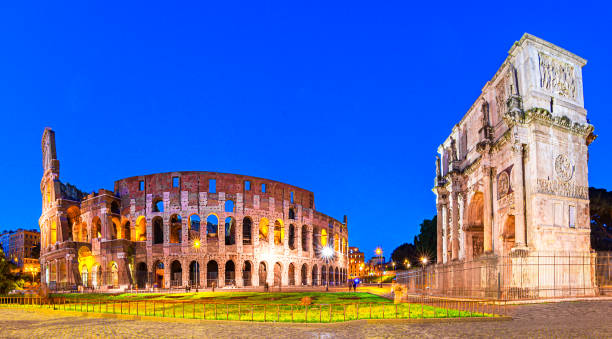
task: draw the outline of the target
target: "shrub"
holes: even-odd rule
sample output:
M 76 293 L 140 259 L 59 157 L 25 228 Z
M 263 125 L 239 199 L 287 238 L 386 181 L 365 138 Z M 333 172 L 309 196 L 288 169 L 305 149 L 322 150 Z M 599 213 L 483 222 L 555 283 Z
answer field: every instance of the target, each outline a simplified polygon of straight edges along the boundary
M 311 305 L 312 303 L 312 298 L 308 296 L 304 296 L 306 297 L 301 298 L 300 303 L 300 305 L 305 306 Z

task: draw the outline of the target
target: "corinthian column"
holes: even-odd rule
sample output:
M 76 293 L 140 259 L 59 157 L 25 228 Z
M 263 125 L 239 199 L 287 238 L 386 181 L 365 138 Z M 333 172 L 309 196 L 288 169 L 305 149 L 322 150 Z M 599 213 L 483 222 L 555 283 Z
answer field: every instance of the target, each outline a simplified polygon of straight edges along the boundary
M 459 230 L 459 219 L 458 196 L 457 192 L 451 192 L 451 211 L 452 215 L 451 220 L 451 233 L 452 249 L 451 256 L 452 254 L 451 260 L 458 260 L 459 250 L 459 238 L 458 234 Z
M 438 204 L 437 209 L 437 263 L 442 263 L 443 261 L 443 222 L 442 205 Z
M 512 149 L 513 151 L 512 186 L 514 192 L 515 210 L 515 248 L 522 248 L 526 247 L 525 226 L 525 219 L 524 184 L 523 179 L 524 175 L 523 170 L 523 144 L 515 144 Z
M 483 220 L 484 236 L 483 247 L 484 253 L 490 253 L 492 250 L 492 198 L 493 200 L 491 187 L 492 183 L 491 172 L 491 167 L 485 167 L 484 184 Z

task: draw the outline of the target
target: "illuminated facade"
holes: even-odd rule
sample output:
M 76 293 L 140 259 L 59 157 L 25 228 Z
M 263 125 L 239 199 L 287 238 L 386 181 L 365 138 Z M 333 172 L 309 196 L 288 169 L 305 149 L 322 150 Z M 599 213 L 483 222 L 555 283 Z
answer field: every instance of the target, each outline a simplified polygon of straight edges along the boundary
M 349 277 L 352 278 L 361 276 L 365 274 L 365 260 L 364 253 L 359 251 L 359 248 L 355 247 L 349 247 L 348 253 L 349 267 Z
M 328 279 L 331 285 L 346 282 L 348 263 L 348 236 L 346 216 L 341 222 L 315 210 L 314 193 L 303 189 L 271 180 L 240 175 L 210 172 L 171 172 L 132 177 L 116 181 L 114 191 L 101 189 L 96 193 L 86 194 L 59 179 L 59 162 L 56 156 L 54 132 L 47 127 L 42 140 L 44 174 L 41 183 L 43 209 L 39 224 L 42 235 L 42 253 L 43 281 L 51 287 L 82 286 L 104 289 L 132 287 L 186 287 L 262 286 L 325 285 Z M 334 255 L 328 265 L 320 256 L 322 246 L 332 246 Z

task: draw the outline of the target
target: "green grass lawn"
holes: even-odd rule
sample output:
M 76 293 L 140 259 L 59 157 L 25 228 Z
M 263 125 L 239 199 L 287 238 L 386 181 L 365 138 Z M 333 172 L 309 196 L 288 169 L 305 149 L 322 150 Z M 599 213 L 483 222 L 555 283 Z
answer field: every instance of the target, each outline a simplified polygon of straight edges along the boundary
M 335 322 L 360 319 L 429 318 L 464 317 L 488 317 L 493 315 L 474 312 L 461 311 L 414 303 L 395 304 L 390 300 L 368 293 L 338 292 L 334 293 L 314 292 L 265 293 L 251 292 L 201 292 L 199 293 L 164 294 L 71 294 L 53 295 L 55 302 L 55 309 L 70 311 L 124 314 L 147 316 L 218 320 L 230 320 L 279 322 Z M 306 296 L 312 297 L 312 304 L 307 306 L 300 305 L 300 300 Z

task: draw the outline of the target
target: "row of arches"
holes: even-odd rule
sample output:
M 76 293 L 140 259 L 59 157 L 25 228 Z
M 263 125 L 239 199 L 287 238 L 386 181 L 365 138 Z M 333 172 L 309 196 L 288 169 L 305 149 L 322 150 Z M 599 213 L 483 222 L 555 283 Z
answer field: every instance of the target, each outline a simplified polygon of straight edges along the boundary
M 278 219 L 274 221 L 274 225 L 272 230 L 270 230 L 270 221 L 265 217 L 260 219 L 258 230 L 258 238 L 260 242 L 266 243 L 270 242 L 270 232 L 273 232 L 273 242 L 275 246 L 283 246 L 285 238 L 285 228 L 282 220 Z M 330 240 L 326 228 L 318 230 L 316 228 L 312 235 L 312 243 L 315 248 L 327 246 L 333 246 L 335 252 L 348 253 L 348 243 L 345 238 L 337 234 L 332 234 Z M 182 243 L 182 224 L 180 215 L 173 214 L 170 218 L 170 228 L 169 243 Z M 227 217 L 224 223 L 225 245 L 232 245 L 236 243 L 236 220 L 232 217 Z M 218 217 L 214 214 L 209 214 L 206 220 L 206 231 L 205 235 L 207 239 L 218 239 Z M 153 218 L 152 222 L 153 228 L 153 244 L 164 244 L 163 219 L 158 216 Z M 253 220 L 248 216 L 243 218 L 242 227 L 243 245 L 251 245 L 253 240 Z M 199 239 L 201 235 L 200 226 L 200 217 L 194 214 L 189 217 L 188 228 L 189 240 Z M 290 224 L 287 230 L 288 234 L 288 245 L 291 250 L 297 249 L 297 226 Z M 309 251 L 308 240 L 308 226 L 304 225 L 301 228 L 301 242 L 303 251 Z
M 183 274 L 183 264 L 178 260 L 172 261 L 167 269 L 160 260 L 153 262 L 152 272 L 148 272 L 146 263 L 141 262 L 136 265 L 136 283 L 139 288 L 150 286 L 161 288 L 193 286 L 204 287 L 237 286 L 240 282 L 242 286 L 263 286 L 268 282 L 271 286 L 324 285 L 340 285 L 345 284 L 347 278 L 346 269 L 338 267 L 313 265 L 309 270 L 308 264 L 297 265 L 293 263 L 289 264 L 286 271 L 283 270 L 283 265 L 276 261 L 270 269 L 267 262 L 263 261 L 259 262 L 256 268 L 252 261 L 244 261 L 241 268 L 237 268 L 233 260 L 227 260 L 221 268 L 216 260 L 209 260 L 204 267 L 200 268 L 200 262 L 196 260 L 191 260 L 186 268 L 189 271 Z M 224 274 L 220 276 L 220 269 Z M 286 281 L 282 278 L 286 274 Z
M 348 254 L 348 243 L 345 238 L 339 234 L 329 234 L 326 228 L 313 228 L 311 242 L 309 242 L 309 226 L 297 226 L 292 223 L 286 228 L 281 218 L 274 220 L 273 225 L 266 217 L 259 219 L 258 234 L 259 241 L 263 243 L 272 243 L 276 246 L 284 246 L 286 236 L 289 249 L 294 250 L 298 247 L 297 233 L 301 234 L 301 247 L 303 251 L 309 251 L 311 247 L 317 249 L 327 246 L 332 246 L 336 252 Z M 118 216 L 111 216 L 110 239 L 125 239 L 133 241 L 146 241 L 149 236 L 147 232 L 147 222 L 145 216 L 139 216 L 133 226 L 128 218 Z M 164 219 L 160 216 L 154 217 L 151 221 L 151 240 L 153 244 L 174 243 L 182 243 L 184 239 L 183 219 L 180 214 L 172 214 L 168 220 L 169 226 L 169 234 L 164 234 Z M 97 216 L 92 219 L 90 228 L 85 221 L 81 221 L 78 207 L 74 206 L 68 209 L 68 220 L 72 228 L 70 238 L 75 241 L 84 242 L 89 242 L 94 238 L 102 238 L 102 220 Z M 216 214 L 212 213 L 206 217 L 206 230 L 201 229 L 202 220 L 198 214 L 189 215 L 187 222 L 186 237 L 189 242 L 201 238 L 219 240 L 219 219 Z M 235 245 L 237 240 L 237 223 L 233 216 L 225 217 L 223 225 L 224 240 L 226 245 Z M 254 223 L 251 217 L 247 216 L 242 219 L 241 233 L 243 245 L 252 245 L 255 236 Z

